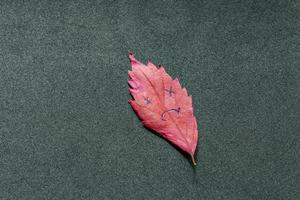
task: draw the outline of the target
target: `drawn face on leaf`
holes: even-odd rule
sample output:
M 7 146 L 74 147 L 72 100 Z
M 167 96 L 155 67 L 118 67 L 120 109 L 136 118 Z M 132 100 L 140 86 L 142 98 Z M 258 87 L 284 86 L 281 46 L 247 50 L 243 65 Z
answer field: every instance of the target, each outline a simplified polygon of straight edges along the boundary
M 132 66 L 132 70 L 128 72 L 130 80 L 128 80 L 130 87 L 129 91 L 133 97 L 129 102 L 145 126 L 155 131 L 167 140 L 174 144 L 190 155 L 194 164 L 195 164 L 194 156 L 198 140 L 198 135 L 197 122 L 193 114 L 192 100 L 191 96 L 188 96 L 186 88 L 182 88 L 177 79 L 173 79 L 168 75 L 163 67 L 157 68 L 154 64 L 150 62 L 146 65 L 137 60 L 132 53 L 128 55 Z

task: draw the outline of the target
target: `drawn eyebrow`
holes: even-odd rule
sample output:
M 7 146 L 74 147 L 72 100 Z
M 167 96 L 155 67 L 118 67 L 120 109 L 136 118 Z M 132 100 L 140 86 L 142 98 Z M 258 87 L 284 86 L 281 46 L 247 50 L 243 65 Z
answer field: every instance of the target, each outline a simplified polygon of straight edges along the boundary
M 166 113 L 169 112 L 173 111 L 177 112 L 178 115 L 179 113 L 181 108 L 179 106 L 177 109 L 173 109 L 175 108 L 167 110 L 162 113 L 161 116 L 161 120 L 166 121 L 166 119 L 164 119 Z

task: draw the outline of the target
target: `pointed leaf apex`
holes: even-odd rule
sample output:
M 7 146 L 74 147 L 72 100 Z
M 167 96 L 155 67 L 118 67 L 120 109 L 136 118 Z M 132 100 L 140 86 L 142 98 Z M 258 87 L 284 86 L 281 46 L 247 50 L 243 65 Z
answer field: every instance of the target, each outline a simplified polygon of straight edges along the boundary
M 138 63 L 138 62 L 135 57 L 133 53 L 134 52 L 129 52 L 128 56 L 130 60 L 130 61 L 133 65 L 133 63 Z

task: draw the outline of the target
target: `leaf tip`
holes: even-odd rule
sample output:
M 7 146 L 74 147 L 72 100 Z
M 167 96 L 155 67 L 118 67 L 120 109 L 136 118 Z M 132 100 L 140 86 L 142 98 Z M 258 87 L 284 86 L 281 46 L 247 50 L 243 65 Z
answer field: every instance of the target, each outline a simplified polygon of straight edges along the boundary
M 129 53 L 129 56 L 133 56 L 134 55 L 132 51 L 129 51 L 128 55 Z
M 133 52 L 130 51 L 128 54 L 128 56 L 130 60 L 131 63 L 134 64 L 132 63 L 137 63 L 138 62 L 135 57 Z

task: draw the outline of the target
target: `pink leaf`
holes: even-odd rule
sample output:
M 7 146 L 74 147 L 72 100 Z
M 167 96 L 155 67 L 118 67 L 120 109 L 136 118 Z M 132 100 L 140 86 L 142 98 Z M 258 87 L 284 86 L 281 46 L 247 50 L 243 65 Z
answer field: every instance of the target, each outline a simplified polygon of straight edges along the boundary
M 130 80 L 128 80 L 130 87 L 130 92 L 134 99 L 129 101 L 130 104 L 141 120 L 144 126 L 155 131 L 167 140 L 174 144 L 190 155 L 194 164 L 196 164 L 194 157 L 198 139 L 198 135 L 197 122 L 193 114 L 192 100 L 191 96 L 188 96 L 186 89 L 182 87 L 177 79 L 174 80 L 168 75 L 163 67 L 158 68 L 150 62 L 146 65 L 145 65 L 137 60 L 131 52 L 129 56 L 132 68 L 132 71 L 128 72 Z

